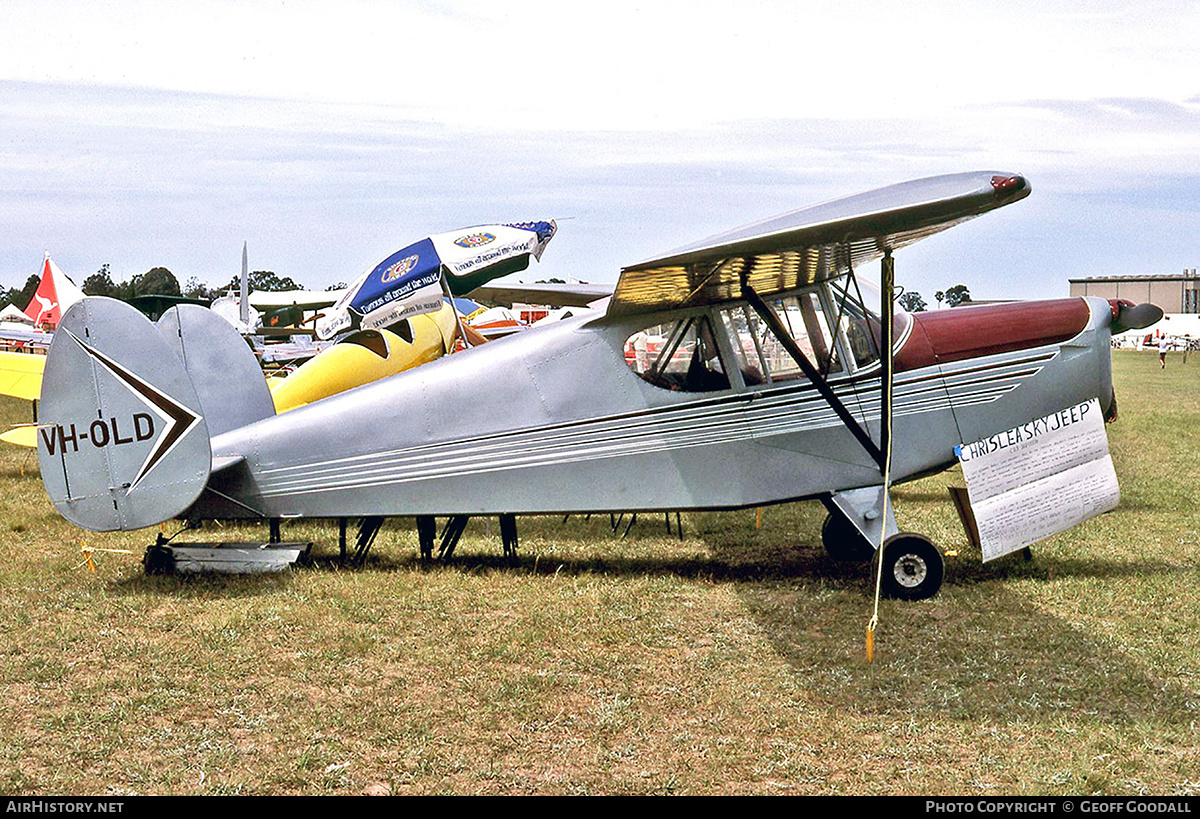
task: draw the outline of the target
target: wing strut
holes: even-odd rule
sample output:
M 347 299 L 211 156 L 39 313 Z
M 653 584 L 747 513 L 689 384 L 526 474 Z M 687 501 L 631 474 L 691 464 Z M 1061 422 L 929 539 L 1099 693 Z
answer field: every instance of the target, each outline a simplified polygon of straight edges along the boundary
M 825 378 L 797 344 L 775 313 L 748 283 L 747 274 L 743 272 L 741 284 L 742 295 L 775 335 L 818 391 L 883 472 L 885 465 L 884 449 L 877 446 L 868 433 L 858 422 L 836 394 Z M 885 333 L 890 332 L 890 320 L 886 321 Z M 890 355 L 886 355 L 888 362 L 890 368 Z
M 873 663 L 875 651 L 874 637 L 879 621 L 879 604 L 885 563 L 890 559 L 885 549 L 889 541 L 887 536 L 891 469 L 891 441 L 894 351 L 892 334 L 893 329 L 894 263 L 891 247 L 885 247 L 881 263 L 881 357 L 882 361 L 881 390 L 880 446 L 883 454 L 881 469 L 883 484 L 880 496 L 882 523 L 882 532 L 878 551 L 880 558 L 877 569 L 873 612 L 866 628 L 865 650 L 868 663 Z M 892 556 L 897 559 L 892 569 L 898 578 L 901 568 L 916 561 L 911 555 Z M 934 550 L 933 554 L 940 559 L 940 553 Z M 940 570 L 937 585 L 940 586 Z
M 894 312 L 893 304 L 894 286 L 894 260 L 891 248 L 885 248 L 881 264 L 881 338 L 880 351 L 882 363 L 881 394 L 880 439 L 879 449 L 883 456 L 879 460 L 882 475 L 887 476 L 886 460 L 890 457 L 892 414 L 892 388 L 894 361 L 893 338 Z

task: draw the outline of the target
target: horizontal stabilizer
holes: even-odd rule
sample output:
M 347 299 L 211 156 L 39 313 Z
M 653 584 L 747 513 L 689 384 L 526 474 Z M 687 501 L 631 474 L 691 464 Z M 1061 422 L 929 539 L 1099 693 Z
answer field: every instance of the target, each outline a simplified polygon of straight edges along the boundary
M 214 456 L 212 463 L 212 473 L 217 473 L 233 467 L 245 461 L 245 456 L 241 455 L 235 455 L 233 456 Z
M 71 523 L 95 531 L 132 530 L 160 523 L 190 507 L 207 483 L 211 462 L 208 431 L 199 400 L 180 359 L 154 325 L 136 309 L 118 300 L 95 297 L 79 301 L 63 318 L 48 352 L 44 373 L 37 447 L 43 484 L 56 509 Z

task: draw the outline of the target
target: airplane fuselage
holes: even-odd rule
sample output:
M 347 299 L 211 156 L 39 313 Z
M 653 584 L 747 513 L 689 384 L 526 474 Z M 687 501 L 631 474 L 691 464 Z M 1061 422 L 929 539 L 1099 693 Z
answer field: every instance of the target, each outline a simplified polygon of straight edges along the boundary
M 211 441 L 214 460 L 234 463 L 210 476 L 208 488 L 182 517 L 199 518 L 517 514 L 735 508 L 807 498 L 881 483 L 880 467 L 810 380 L 800 377 L 766 378 L 756 366 L 737 366 L 753 347 L 714 306 L 623 318 L 587 317 L 529 331 L 217 436 Z M 904 317 L 897 327 L 892 479 L 899 482 L 953 465 L 954 447 L 1094 397 L 1107 409 L 1112 401 L 1109 334 L 1110 304 L 1097 298 L 950 309 Z M 648 328 L 671 327 L 691 318 L 717 329 L 714 349 L 721 354 L 720 381 L 695 388 L 651 380 L 629 353 L 632 338 Z M 851 339 L 842 331 L 829 334 L 837 369 L 826 378 L 839 400 L 872 439 L 879 441 L 881 368 L 878 359 L 858 364 Z

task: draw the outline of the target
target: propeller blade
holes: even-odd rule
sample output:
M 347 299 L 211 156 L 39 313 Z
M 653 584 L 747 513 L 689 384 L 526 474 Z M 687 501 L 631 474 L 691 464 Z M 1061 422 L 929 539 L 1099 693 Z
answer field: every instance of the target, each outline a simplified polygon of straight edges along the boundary
M 1153 304 L 1147 303 L 1136 305 L 1121 303 L 1111 326 L 1112 335 L 1131 329 L 1142 329 L 1156 323 L 1162 319 L 1164 312 L 1161 308 Z

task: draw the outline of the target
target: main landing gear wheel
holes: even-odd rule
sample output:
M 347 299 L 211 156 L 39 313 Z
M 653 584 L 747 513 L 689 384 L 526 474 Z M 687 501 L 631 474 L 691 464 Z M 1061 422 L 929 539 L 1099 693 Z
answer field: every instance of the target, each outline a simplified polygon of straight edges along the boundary
M 934 595 L 940 588 L 944 575 L 944 561 L 940 552 L 929 539 L 914 533 L 898 533 L 885 541 L 882 558 L 882 592 L 889 597 L 911 601 L 925 599 Z
M 827 553 L 832 559 L 840 561 L 866 561 L 876 552 L 874 546 L 866 537 L 862 535 L 846 517 L 839 513 L 829 513 L 823 523 L 821 535 L 823 545 Z

